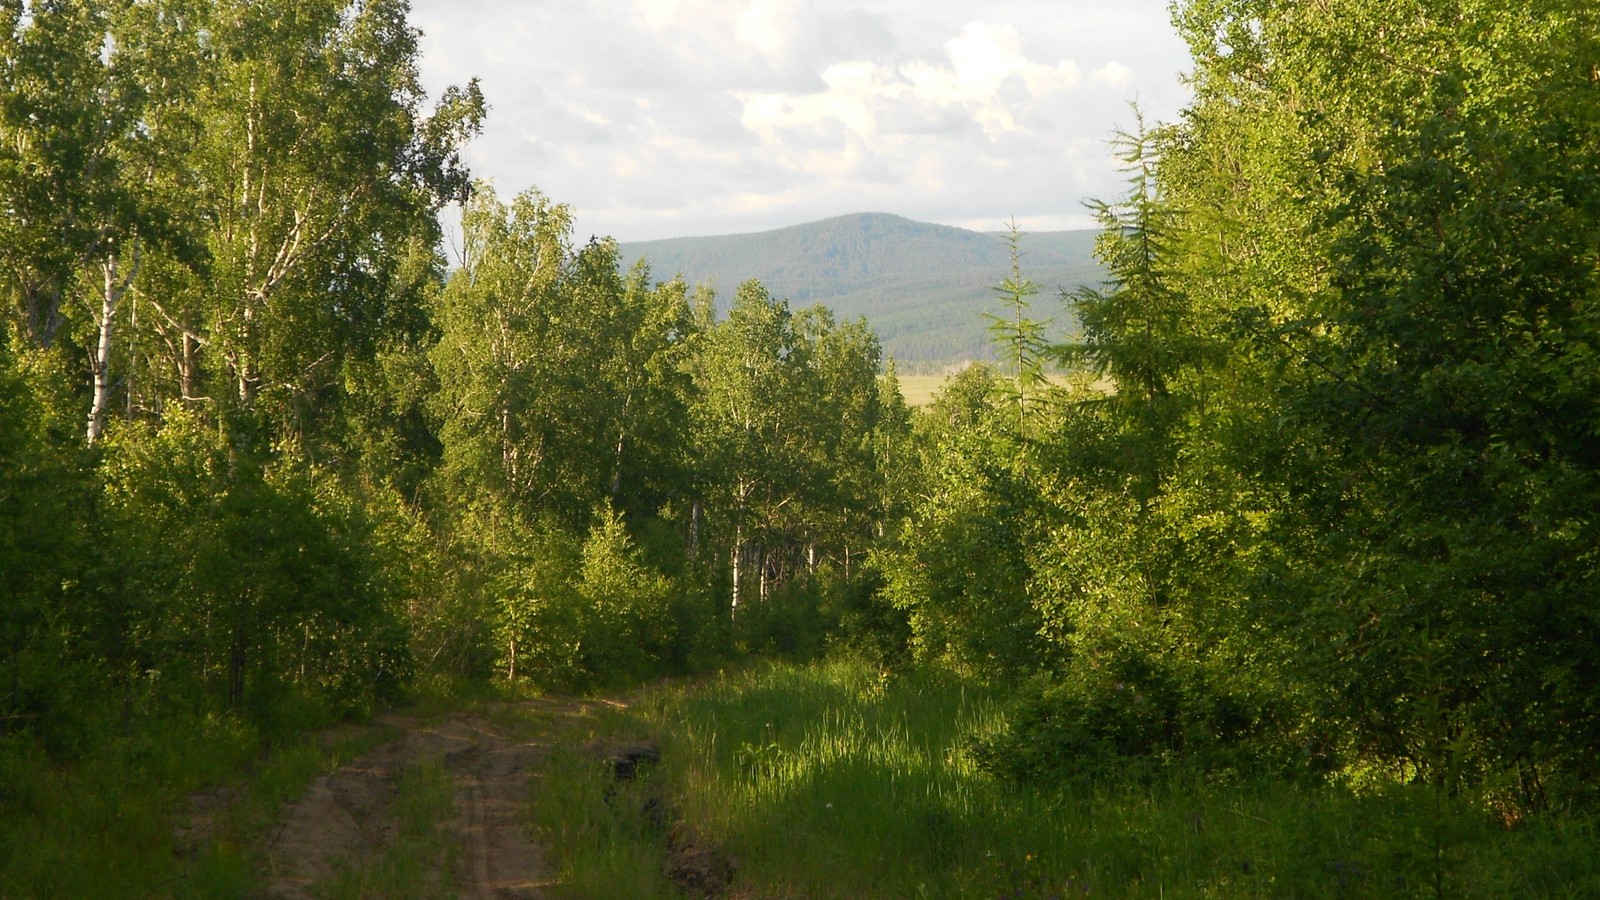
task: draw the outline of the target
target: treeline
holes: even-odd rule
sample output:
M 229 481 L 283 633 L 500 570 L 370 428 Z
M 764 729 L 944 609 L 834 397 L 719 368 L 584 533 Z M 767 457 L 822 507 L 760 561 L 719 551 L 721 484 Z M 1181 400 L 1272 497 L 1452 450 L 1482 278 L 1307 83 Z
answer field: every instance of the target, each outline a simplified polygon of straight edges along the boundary
M 404 0 L 315 0 L 293 3 L 66 0 L 1 6 L 0 263 L 5 297 L 0 362 L 0 739 L 71 756 L 143 722 L 233 711 L 268 732 L 391 698 L 422 675 L 531 677 L 555 687 L 634 679 L 757 648 L 815 646 L 823 634 L 816 596 L 849 599 L 868 543 L 883 526 L 880 481 L 907 417 L 893 386 L 880 394 L 878 341 L 861 323 L 839 324 L 822 308 L 796 312 L 751 283 L 718 321 L 709 294 L 619 269 L 615 243 L 572 244 L 569 210 L 532 192 L 507 205 L 470 179 L 457 154 L 486 114 L 476 83 L 448 90 L 430 109 L 417 80 L 417 43 Z M 464 203 L 461 264 L 451 272 L 442 253 L 437 211 Z
M 1019 420 L 1026 385 L 974 370 L 956 380 L 923 420 L 918 489 L 896 545 L 877 555 L 892 601 L 909 615 L 916 653 L 1029 682 L 1010 730 L 979 751 L 997 772 L 1028 779 L 1188 765 L 1378 783 L 1420 783 L 1524 812 L 1593 797 L 1600 770 L 1600 453 L 1600 369 L 1592 352 L 1600 335 L 1600 188 L 1593 157 L 1600 140 L 1600 26 L 1593 3 L 1365 2 L 1222 2 L 1182 3 L 1175 18 L 1194 52 L 1194 100 L 1175 124 L 1135 131 L 1121 142 L 1132 189 L 1098 211 L 1106 228 L 1099 249 L 1113 282 L 1072 296 L 1082 336 L 1063 352 L 1086 376 L 1109 375 L 1116 390 L 1039 393 Z M 1010 328 L 1003 349 L 1029 369 L 1025 329 Z

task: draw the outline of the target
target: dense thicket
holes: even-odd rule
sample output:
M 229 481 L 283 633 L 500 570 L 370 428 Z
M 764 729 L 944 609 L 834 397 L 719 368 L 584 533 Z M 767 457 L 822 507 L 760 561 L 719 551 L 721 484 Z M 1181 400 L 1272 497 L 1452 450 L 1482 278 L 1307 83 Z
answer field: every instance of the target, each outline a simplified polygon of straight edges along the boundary
M 1080 771 L 1106 761 L 1193 759 L 1306 771 L 1388 773 L 1454 790 L 1474 784 L 1528 808 L 1592 791 L 1600 729 L 1600 594 L 1595 593 L 1600 457 L 1595 455 L 1600 195 L 1592 158 L 1600 138 L 1600 27 L 1593 4 L 1555 0 L 1528 4 L 1419 0 L 1403 3 L 1200 0 L 1179 5 L 1175 19 L 1194 50 L 1194 100 L 1178 122 L 1125 138 L 1131 192 L 1100 208 L 1110 285 L 1070 296 L 1083 330 L 1068 359 L 1115 384 L 1112 393 L 1060 391 L 1023 434 L 1012 399 L 971 379 L 946 393 L 924 451 L 925 485 L 897 549 L 882 556 L 892 598 L 909 613 L 923 653 L 1039 675 L 1012 733 L 988 749 L 994 765 L 1011 772 Z

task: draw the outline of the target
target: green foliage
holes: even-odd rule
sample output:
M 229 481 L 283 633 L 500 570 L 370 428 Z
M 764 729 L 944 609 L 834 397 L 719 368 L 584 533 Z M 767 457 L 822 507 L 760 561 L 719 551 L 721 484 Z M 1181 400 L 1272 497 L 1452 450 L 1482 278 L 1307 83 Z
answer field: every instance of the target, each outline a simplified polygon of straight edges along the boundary
M 444 451 L 440 476 L 449 484 L 448 501 L 467 507 L 500 504 L 527 523 L 549 515 L 571 528 L 580 527 L 596 504 L 605 499 L 643 515 L 655 514 L 678 470 L 680 434 L 669 424 L 682 414 L 684 385 L 677 363 L 689 328 L 686 289 L 678 281 L 649 288 L 647 269 L 625 279 L 618 273 L 616 244 L 598 240 L 579 250 L 571 248 L 571 211 L 531 191 L 505 206 L 483 187 L 464 212 L 465 263 L 446 287 L 437 313 L 441 339 L 429 354 L 440 385 L 431 401 Z
M 917 479 L 908 514 L 899 524 L 894 543 L 874 551 L 874 566 L 884 574 L 884 595 L 909 621 L 912 648 L 919 659 L 945 659 L 968 671 L 1003 678 L 1035 668 L 1046 661 L 1037 637 L 1041 624 L 1029 598 L 1031 562 L 1027 556 L 1031 532 L 1042 524 L 1027 466 L 1027 452 L 1014 430 L 1019 420 L 1002 406 L 1003 389 L 994 370 L 975 365 L 953 378 L 917 418 L 922 456 L 915 465 Z
M 1006 236 L 1010 257 L 1010 274 L 992 289 L 1000 297 L 1001 313 L 986 313 L 991 339 L 999 352 L 1002 364 L 1012 375 L 1010 399 L 1016 408 L 1017 432 L 1020 437 L 1027 439 L 1029 414 L 1036 411 L 1037 397 L 1045 381 L 1045 369 L 1049 349 L 1046 337 L 1050 322 L 1032 318 L 1030 297 L 1039 294 L 1039 286 L 1022 275 L 1021 232 L 1013 221 Z
M 558 528 L 537 529 L 511 554 L 500 548 L 499 575 L 489 587 L 500 600 L 495 634 L 502 668 L 510 678 L 525 677 L 545 686 L 567 688 L 632 683 L 657 672 L 684 655 L 682 627 L 702 627 L 702 622 L 681 622 L 673 599 L 680 587 L 646 561 L 617 513 L 603 506 L 583 541 Z
M 1253 585 L 1274 626 L 1300 638 L 1285 664 L 1294 679 L 1320 686 L 1308 713 L 1343 730 L 1351 752 L 1430 779 L 1442 791 L 1516 771 L 1561 770 L 1569 790 L 1592 779 L 1594 705 L 1563 687 L 1593 671 L 1589 530 L 1594 461 L 1577 435 L 1594 416 L 1585 352 L 1592 330 L 1584 305 L 1596 290 L 1592 223 L 1600 197 L 1580 161 L 1598 125 L 1585 68 L 1596 52 L 1579 3 L 1539 3 L 1514 17 L 1492 4 L 1383 6 L 1353 1 L 1325 9 L 1243 11 L 1197 4 L 1181 19 L 1200 56 L 1222 36 L 1235 52 L 1200 72 L 1192 127 L 1169 143 L 1166 184 L 1195 244 L 1180 267 L 1230 339 L 1228 366 L 1258 386 L 1222 407 L 1257 424 L 1241 434 L 1258 446 L 1229 448 L 1227 466 L 1289 501 L 1266 518 L 1279 569 L 1259 572 Z M 1332 55 L 1364 43 L 1364 24 L 1379 17 L 1391 28 L 1381 64 L 1368 52 L 1334 64 Z M 1536 809 L 1547 798 L 1530 786 L 1523 801 Z
M 741 286 L 727 320 L 703 324 L 690 364 L 694 382 L 690 429 L 696 466 L 696 513 L 704 512 L 709 541 L 727 561 L 729 609 L 733 618 L 786 582 L 814 577 L 821 566 L 834 565 L 850 577 L 852 552 L 859 558 L 880 529 L 885 507 L 885 455 L 880 452 L 879 425 L 884 408 L 876 375 L 881 354 L 876 339 L 861 322 L 838 324 L 824 307 L 795 312 L 755 281 Z M 698 536 L 699 517 L 688 524 Z
M 84 708 L 94 693 L 93 666 L 79 640 L 93 621 L 83 608 L 83 557 L 93 544 L 84 513 L 93 496 L 84 478 L 84 459 L 71 443 L 65 451 L 53 440 L 51 424 L 61 424 L 44 392 L 34 389 L 40 379 L 52 376 L 49 357 L 38 354 L 13 355 L 5 339 L 0 338 L 0 609 L 0 737 L 19 731 L 37 736 L 57 752 L 80 751 L 89 721 Z
M 222 434 L 189 415 L 173 414 L 161 430 L 148 436 L 132 430 L 116 435 L 104 462 L 109 527 L 124 538 L 119 551 L 133 566 L 114 585 L 111 601 L 130 605 L 117 611 L 133 624 L 115 655 L 138 681 L 158 685 L 198 685 L 218 701 L 270 715 L 291 685 L 341 704 L 359 707 L 391 692 L 410 675 L 407 635 L 377 585 L 370 529 L 361 509 L 326 482 L 320 487 L 305 474 L 264 468 L 228 448 Z
M 927 409 L 918 497 L 894 547 L 879 554 L 889 596 L 908 613 L 919 650 L 992 670 L 1007 647 L 1012 670 L 1042 673 L 1008 735 L 990 744 L 992 767 L 1021 776 L 1188 764 L 1319 774 L 1379 773 L 1487 804 L 1509 796 L 1525 812 L 1592 796 L 1595 704 L 1593 565 L 1592 341 L 1597 183 L 1581 159 L 1595 136 L 1592 67 L 1597 42 L 1577 4 L 1552 0 L 1515 15 L 1490 4 L 1407 3 L 1401 7 L 1351 0 L 1332 4 L 1186 3 L 1175 14 L 1196 55 L 1195 100 L 1178 123 L 1118 138 L 1133 190 L 1096 208 L 1106 229 L 1097 250 L 1112 281 L 1069 295 L 1082 330 L 1066 356 L 1113 389 L 1061 392 L 1026 444 L 1005 439 L 975 382 L 955 383 Z
M 591 673 L 609 682 L 632 682 L 660 670 L 677 638 L 669 599 L 674 585 L 645 562 L 626 530 L 620 516 L 608 509 L 602 509 L 583 547 L 577 594 L 581 601 L 585 636 L 584 665 Z

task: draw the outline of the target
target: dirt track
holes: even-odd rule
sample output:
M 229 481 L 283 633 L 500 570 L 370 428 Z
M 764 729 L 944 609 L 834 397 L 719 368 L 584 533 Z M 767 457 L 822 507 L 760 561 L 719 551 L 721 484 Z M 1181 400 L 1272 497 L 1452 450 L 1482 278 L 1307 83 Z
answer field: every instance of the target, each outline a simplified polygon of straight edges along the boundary
M 438 873 L 451 894 L 463 898 L 517 898 L 541 896 L 547 878 L 541 853 L 531 837 L 525 813 L 530 800 L 529 773 L 544 747 L 513 738 L 482 717 L 459 713 L 429 724 L 397 715 L 380 719 L 380 723 L 401 732 L 401 737 L 316 780 L 302 798 L 286 810 L 270 839 L 264 880 L 267 897 L 311 899 L 315 887 L 378 859 L 395 840 L 396 820 L 390 809 L 401 773 L 414 766 L 441 759 L 453 793 L 455 820 L 444 827 L 446 839 L 457 848 L 450 873 Z

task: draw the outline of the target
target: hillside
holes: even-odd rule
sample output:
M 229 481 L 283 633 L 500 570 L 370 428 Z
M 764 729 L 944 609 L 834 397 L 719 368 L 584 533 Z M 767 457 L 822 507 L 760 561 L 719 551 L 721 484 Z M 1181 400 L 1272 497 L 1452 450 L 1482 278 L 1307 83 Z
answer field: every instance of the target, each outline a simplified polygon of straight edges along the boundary
M 865 316 L 884 342 L 885 354 L 894 357 L 909 372 L 962 360 L 991 357 L 983 312 L 994 304 L 992 286 L 1009 272 L 1008 250 L 1003 235 L 918 222 L 888 214 L 867 213 L 843 216 L 762 233 L 673 239 L 625 244 L 621 248 L 625 266 L 645 257 L 658 280 L 681 274 L 692 283 L 711 282 L 724 309 L 737 285 L 754 277 L 798 308 L 823 302 L 844 319 Z M 1092 257 L 1094 230 L 1033 233 L 1023 238 L 1023 274 L 1043 287 L 1035 302 L 1035 315 L 1056 320 L 1056 333 L 1065 332 L 1066 316 L 1057 291 L 1101 280 L 1101 270 Z

